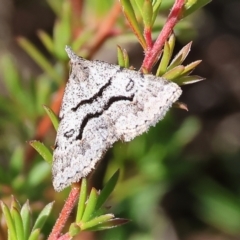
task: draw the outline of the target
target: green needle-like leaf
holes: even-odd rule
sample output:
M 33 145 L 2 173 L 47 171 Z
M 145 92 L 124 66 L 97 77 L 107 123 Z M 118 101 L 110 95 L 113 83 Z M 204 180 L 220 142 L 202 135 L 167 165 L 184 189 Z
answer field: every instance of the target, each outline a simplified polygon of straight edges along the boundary
M 104 187 L 100 193 L 100 194 L 97 201 L 96 207 L 95 209 L 97 210 L 103 205 L 114 189 L 117 183 L 119 176 L 120 171 L 118 169 L 114 174 L 109 180 Z
M 19 211 L 15 208 L 13 208 L 11 212 L 12 212 L 12 216 L 14 223 L 16 231 L 17 237 L 18 240 L 23 240 L 24 238 L 24 231 L 22 219 Z
M 72 48 L 75 52 L 79 52 L 78 51 L 84 43 L 85 43 L 91 38 L 93 34 L 92 30 L 85 29 L 85 31 L 83 32 L 81 32 L 80 36 L 75 39 L 72 43 L 71 46 L 72 44 Z
M 118 65 L 122 67 L 125 67 L 125 64 L 123 52 L 122 48 L 119 46 L 117 46 L 117 51 Z
M 179 78 L 174 81 L 176 83 L 179 85 L 183 85 L 192 84 L 206 79 L 204 78 L 203 78 L 197 75 L 192 75 L 190 76 L 184 76 Z
M 61 17 L 55 24 L 54 31 L 53 31 L 54 51 L 58 58 L 62 60 L 66 60 L 67 58 L 67 56 L 65 50 L 65 46 L 68 45 L 71 37 L 71 6 L 69 1 L 64 1 L 62 4 L 62 10 Z
M 196 60 L 198 61 L 195 61 L 186 66 L 185 67 L 185 68 L 182 74 L 180 75 L 186 75 L 191 73 L 202 61 L 200 60 Z
M 189 43 L 180 50 L 179 52 L 174 58 L 171 62 L 168 68 L 167 69 L 169 70 L 174 68 L 179 65 L 183 63 L 183 62 L 186 58 L 188 54 L 189 53 L 191 48 L 192 42 Z
M 172 34 L 169 39 L 168 41 L 170 52 L 169 54 L 170 56 L 171 59 L 173 53 L 176 41 L 176 38 L 174 34 Z
M 92 227 L 89 226 L 92 225 L 93 225 L 90 221 L 86 223 L 87 224 L 83 226 L 86 227 L 87 225 L 87 230 L 90 231 L 96 231 L 105 230 L 120 226 L 129 222 L 131 220 L 119 218 L 113 218 L 106 221 L 100 222 L 102 216 L 100 216 L 98 220 L 98 218 L 92 220 L 100 221 L 98 222 L 100 223 Z
M 42 228 L 44 224 L 51 212 L 54 202 L 50 202 L 52 203 L 47 204 L 44 208 L 40 213 L 33 227 L 32 231 L 37 230 L 35 229 L 40 229 Z
M 82 222 L 84 223 L 88 221 L 89 219 L 90 221 L 91 216 L 93 213 L 95 209 L 97 201 L 98 195 L 98 194 L 95 188 L 92 188 L 89 198 L 86 205 L 84 213 L 82 218 Z
M 137 37 L 144 50 L 146 50 L 147 47 L 146 42 L 142 33 L 141 27 L 140 27 L 135 15 L 135 14 L 130 1 L 128 0 L 120 0 L 120 2 L 122 6 L 123 12 L 125 15 L 128 21 L 130 26 Z
M 182 14 L 182 18 L 184 18 L 192 13 L 197 11 L 199 9 L 211 2 L 213 0 L 188 0 L 185 5 L 185 6 L 184 10 Z
M 61 5 L 60 3 L 59 5 L 59 1 L 53 0 L 47 0 L 48 5 L 49 5 L 54 12 L 58 17 L 61 17 L 62 12 Z
M 38 187 L 39 183 L 40 184 L 49 176 L 50 172 L 50 164 L 44 161 L 39 161 L 41 162 L 38 162 L 32 166 L 28 173 L 26 184 L 31 188 Z
M 29 140 L 29 144 L 42 156 L 44 160 L 50 164 L 52 163 L 52 154 L 48 148 L 42 143 L 38 141 L 34 140 L 30 141 Z
M 114 216 L 113 214 L 106 214 L 101 216 L 100 216 L 93 219 L 85 223 L 82 223 L 81 226 L 81 230 L 84 230 L 95 227 L 101 223 L 105 222 L 115 217 Z
M 44 107 L 43 105 L 44 109 L 48 115 L 56 131 L 57 131 L 59 124 L 59 120 L 55 113 L 48 107 L 44 105 Z
M 40 235 L 40 229 L 34 229 L 36 230 L 32 231 L 28 240 L 38 240 Z
M 25 204 L 23 205 L 20 213 L 22 218 L 24 233 L 24 240 L 28 240 L 29 234 L 30 234 L 31 218 L 31 213 L 29 205 L 29 201 L 27 200 Z
M 142 17 L 143 15 L 143 8 L 144 0 L 135 0 L 135 2 L 141 15 Z
M 184 70 L 184 66 L 180 65 L 181 66 L 178 66 L 168 71 L 163 75 L 161 76 L 169 80 L 173 80 L 172 81 L 180 76 L 181 74 Z
M 81 220 L 82 219 L 86 204 L 87 194 L 87 182 L 86 178 L 83 178 L 81 181 L 81 188 L 79 198 L 78 207 L 77 212 L 76 221 L 78 224 Z
M 68 231 L 70 235 L 70 236 L 74 237 L 75 236 L 81 232 L 81 228 L 75 223 L 72 223 L 69 228 L 69 231 Z
M 152 1 L 150 0 L 144 0 L 143 8 L 144 10 L 142 13 L 143 21 L 145 29 L 146 28 L 151 28 L 152 26 L 152 22 L 153 10 Z
M 171 57 L 170 52 L 170 48 L 168 42 L 166 42 L 164 46 L 163 54 L 158 68 L 157 71 L 156 75 L 158 76 L 162 76 L 166 71 L 168 65 Z
M 14 196 L 11 196 L 11 205 L 10 209 L 14 209 L 14 208 L 18 210 L 19 212 L 21 208 L 21 205 L 20 204 Z
M 54 45 L 52 38 L 44 31 L 43 30 L 39 30 L 37 33 L 39 38 L 40 38 L 42 42 L 46 48 L 50 53 L 53 53 Z
M 160 8 L 161 6 L 162 0 L 156 0 L 153 5 L 153 10 L 152 23 L 152 27 L 153 25 L 154 24 Z
M 123 52 L 124 60 L 124 66 L 125 68 L 129 68 L 129 57 L 127 52 L 124 48 Z
M 41 68 L 54 80 L 57 82 L 61 81 L 60 77 L 49 62 L 37 48 L 30 42 L 25 38 L 21 37 L 18 37 L 17 42 L 18 40 L 19 45 L 26 51 Z
M 17 237 L 15 228 L 13 219 L 12 218 L 10 211 L 7 205 L 5 204 L 1 201 L 0 204 L 1 202 L 1 208 L 7 224 L 8 228 L 9 239 L 12 240 L 18 240 Z

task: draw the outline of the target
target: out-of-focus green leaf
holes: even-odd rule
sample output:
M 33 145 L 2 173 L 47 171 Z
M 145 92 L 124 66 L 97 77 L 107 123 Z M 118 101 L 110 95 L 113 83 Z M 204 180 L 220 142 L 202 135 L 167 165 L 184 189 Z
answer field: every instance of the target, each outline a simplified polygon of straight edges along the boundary
M 41 68 L 54 80 L 57 82 L 60 82 L 61 78 L 60 77 L 49 62 L 37 48 L 25 38 L 21 37 L 18 37 L 17 42 L 18 40 L 19 45 L 26 51 Z
M 74 52 L 78 52 L 81 46 L 87 42 L 92 36 L 93 35 L 93 31 L 91 30 L 85 30 L 85 31 L 80 33 L 82 34 L 77 37 L 76 38 L 72 43 L 72 48 Z
M 38 33 L 38 37 L 39 37 L 46 48 L 50 53 L 53 53 L 54 45 L 52 38 L 44 31 L 43 30 L 39 30 Z
M 215 228 L 219 229 L 219 230 L 229 234 L 238 234 L 240 227 L 240 202 L 238 196 L 234 196 L 229 190 L 221 186 L 216 182 L 208 178 L 205 178 L 198 182 L 192 189 L 192 191 L 197 198 L 200 205 L 196 211 L 196 212 L 201 219 Z
M 35 93 L 35 113 L 37 113 L 42 116 L 43 112 L 44 114 L 42 106 L 43 104 L 47 104 L 49 102 L 52 90 L 52 84 L 50 80 L 49 82 L 49 78 L 46 74 L 42 74 L 36 79 L 38 80 L 34 82 L 36 90 Z
M 39 185 L 43 180 L 49 176 L 50 172 L 50 168 L 49 164 L 43 161 L 42 161 L 33 166 L 30 171 L 27 177 L 27 182 L 30 187 L 35 187 Z
M 17 147 L 13 152 L 12 156 L 11 156 L 9 164 L 11 171 L 13 171 L 15 174 L 20 172 L 22 170 L 24 162 L 23 163 L 24 159 L 24 149 L 21 147 Z
M 63 0 L 57 0 L 59 1 L 53 0 L 47 0 L 47 2 L 51 8 L 58 17 L 61 17 L 62 12 L 61 5 L 62 7 Z
M 25 115 L 31 113 L 33 108 L 33 104 L 32 101 L 29 101 L 30 95 L 30 93 L 23 88 L 22 84 L 22 80 L 20 75 L 10 55 L 3 55 L 1 58 L 0 62 L 0 66 L 2 71 L 4 83 L 9 93 L 10 98 L 14 101 L 15 106 L 18 106 L 18 110 L 24 108 L 22 107 L 28 106 L 28 108 L 25 108 Z
M 38 141 L 34 140 L 30 141 L 29 142 L 29 143 L 43 158 L 47 163 L 51 164 L 52 162 L 52 154 L 46 146 L 42 143 Z
M 71 18 L 70 20 L 71 14 L 71 6 L 69 1 L 65 1 L 63 4 L 61 20 L 60 18 L 55 24 L 53 35 L 54 43 L 54 52 L 59 59 L 62 60 L 66 60 L 67 58 L 67 56 L 65 52 L 65 46 L 68 45 L 71 37 Z
M 179 149 L 189 143 L 197 134 L 201 128 L 201 126 L 200 122 L 197 118 L 193 117 L 190 117 L 186 119 L 181 126 L 178 131 L 176 131 L 174 135 L 168 145 L 169 145 L 170 148 L 175 149 Z

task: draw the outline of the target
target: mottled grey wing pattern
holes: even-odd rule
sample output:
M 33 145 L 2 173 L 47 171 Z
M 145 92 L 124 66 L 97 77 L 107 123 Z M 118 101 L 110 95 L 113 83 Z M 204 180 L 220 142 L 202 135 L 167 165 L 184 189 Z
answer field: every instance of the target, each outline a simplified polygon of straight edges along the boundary
M 122 68 L 119 66 L 97 61 L 89 61 L 77 56 L 69 47 L 66 47 L 72 66 L 70 77 L 65 90 L 60 113 L 60 124 L 58 129 L 53 157 L 53 183 L 55 190 L 60 191 L 89 174 L 111 145 L 118 140 L 128 141 L 148 130 L 149 126 L 154 126 L 157 122 L 163 118 L 167 111 L 178 98 L 181 94 L 181 90 L 177 85 L 162 78 L 151 75 L 144 75 L 139 72 Z

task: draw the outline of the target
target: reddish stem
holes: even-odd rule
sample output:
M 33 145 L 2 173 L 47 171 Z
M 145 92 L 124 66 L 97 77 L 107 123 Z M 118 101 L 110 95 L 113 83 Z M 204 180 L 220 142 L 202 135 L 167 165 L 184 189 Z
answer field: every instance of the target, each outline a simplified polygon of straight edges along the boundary
M 151 28 L 147 28 L 147 26 L 144 30 L 144 36 L 146 41 L 147 47 L 147 51 L 151 49 L 152 49 L 153 42 L 152 41 L 152 30 Z
M 157 60 L 162 49 L 165 43 L 172 32 L 174 27 L 177 23 L 179 21 L 179 17 L 181 13 L 181 10 L 184 4 L 184 0 L 176 0 L 164 26 L 162 30 L 154 44 L 152 48 L 147 50 L 141 69 L 143 69 L 143 68 L 149 72 L 150 72 L 154 64 Z
M 116 1 L 109 13 L 106 16 L 103 20 L 98 26 L 97 31 L 94 37 L 94 41 L 90 48 L 90 51 L 88 56 L 87 56 L 90 60 L 92 57 L 100 47 L 106 40 L 111 34 L 113 32 L 113 28 L 121 12 L 121 7 L 118 1 Z
M 56 222 L 49 236 L 48 240 L 57 240 L 60 236 L 61 232 L 65 225 L 71 212 L 75 205 L 78 199 L 80 192 L 80 184 L 73 184 L 69 195 L 60 214 L 59 213 L 59 217 Z
M 74 0 L 70 0 L 71 6 L 71 13 L 72 11 L 71 17 L 71 21 L 72 35 L 73 39 L 76 39 L 80 34 L 82 30 L 81 25 L 82 18 L 81 20 L 81 18 L 83 10 L 84 5 L 84 1 Z
M 58 238 L 58 240 L 70 240 L 74 237 L 71 237 L 69 233 L 67 233 Z

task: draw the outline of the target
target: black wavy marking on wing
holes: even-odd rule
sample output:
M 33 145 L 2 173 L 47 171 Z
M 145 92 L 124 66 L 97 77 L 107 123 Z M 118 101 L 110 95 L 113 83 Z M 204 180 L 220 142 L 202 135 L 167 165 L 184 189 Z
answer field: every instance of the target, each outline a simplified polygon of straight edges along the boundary
M 101 87 L 99 91 L 90 98 L 88 99 L 83 100 L 77 104 L 77 106 L 72 108 L 71 110 L 76 111 L 80 106 L 85 104 L 89 104 L 93 103 L 93 102 L 97 97 L 101 97 L 104 91 L 107 87 L 111 85 L 112 81 L 112 77 L 111 77 L 106 84 Z
M 83 120 L 80 127 L 78 137 L 77 135 L 76 140 L 81 140 L 84 129 L 88 122 L 89 121 L 94 118 L 96 118 L 102 115 L 104 111 L 108 110 L 111 106 L 114 103 L 120 101 L 133 101 L 134 97 L 134 94 L 133 94 L 129 97 L 123 96 L 119 96 L 111 97 L 108 102 L 103 108 L 102 111 L 93 113 L 88 113 Z

